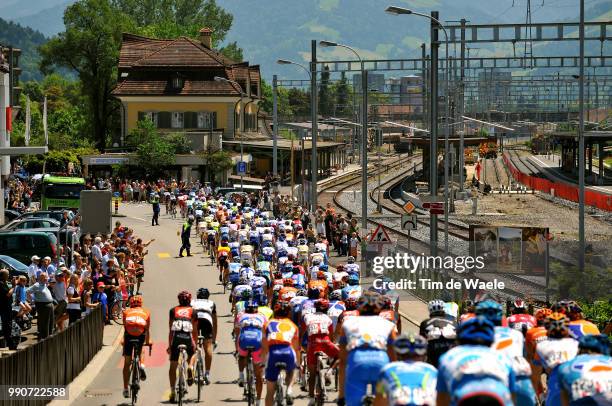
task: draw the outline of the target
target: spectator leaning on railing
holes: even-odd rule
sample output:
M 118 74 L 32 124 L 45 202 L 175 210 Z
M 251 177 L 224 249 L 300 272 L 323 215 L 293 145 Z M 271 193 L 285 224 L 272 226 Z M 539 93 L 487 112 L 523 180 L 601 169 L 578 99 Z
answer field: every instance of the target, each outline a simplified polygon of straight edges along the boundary
M 12 341 L 11 337 L 12 317 L 12 297 L 14 289 L 10 286 L 8 281 L 10 276 L 9 271 L 5 269 L 0 269 L 0 316 L 2 324 L 2 330 L 5 342 L 5 346 L 9 347 L 9 349 L 14 349 L 15 345 Z M 17 279 L 13 279 L 13 285 L 14 287 Z
M 48 276 L 46 272 L 41 272 L 38 277 L 37 282 L 30 286 L 27 291 L 33 298 L 37 312 L 38 338 L 41 340 L 48 336 L 53 332 L 54 320 L 54 311 L 53 298 L 51 292 L 48 287 Z

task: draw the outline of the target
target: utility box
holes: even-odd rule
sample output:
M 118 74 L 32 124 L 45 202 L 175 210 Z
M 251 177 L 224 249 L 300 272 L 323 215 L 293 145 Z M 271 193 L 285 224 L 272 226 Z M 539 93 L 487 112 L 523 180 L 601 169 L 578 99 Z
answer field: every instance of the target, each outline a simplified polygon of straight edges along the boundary
M 98 233 L 105 234 L 110 234 L 112 227 L 112 218 L 111 205 L 112 193 L 108 190 L 83 190 L 80 194 L 80 207 L 81 223 L 80 221 L 81 234 L 94 234 Z

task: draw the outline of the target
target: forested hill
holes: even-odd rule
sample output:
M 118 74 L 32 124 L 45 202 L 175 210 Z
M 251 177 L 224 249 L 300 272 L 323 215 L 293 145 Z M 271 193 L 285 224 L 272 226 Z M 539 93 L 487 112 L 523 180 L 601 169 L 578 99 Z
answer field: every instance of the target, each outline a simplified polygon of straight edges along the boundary
M 0 44 L 7 46 L 12 46 L 21 49 L 22 53 L 19 61 L 19 65 L 22 70 L 20 81 L 27 81 L 33 79 L 41 79 L 41 74 L 38 67 L 39 57 L 37 47 L 48 40 L 43 34 L 28 27 L 24 27 L 19 24 L 5 20 L 0 17 Z

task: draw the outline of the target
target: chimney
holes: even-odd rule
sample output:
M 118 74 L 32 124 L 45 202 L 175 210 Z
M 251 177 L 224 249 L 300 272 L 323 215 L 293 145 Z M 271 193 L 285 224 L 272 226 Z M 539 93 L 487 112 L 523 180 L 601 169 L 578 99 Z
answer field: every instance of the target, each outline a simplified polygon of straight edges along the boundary
M 201 44 L 210 49 L 212 49 L 212 37 L 213 29 L 212 29 L 208 27 L 205 27 L 199 30 L 199 39 L 201 43 Z

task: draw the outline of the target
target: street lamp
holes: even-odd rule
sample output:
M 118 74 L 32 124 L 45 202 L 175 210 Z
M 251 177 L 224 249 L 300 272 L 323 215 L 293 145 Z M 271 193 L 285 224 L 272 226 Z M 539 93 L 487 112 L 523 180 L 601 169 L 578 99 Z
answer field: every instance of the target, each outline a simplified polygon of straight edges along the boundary
M 237 86 L 239 90 L 240 94 L 240 114 L 239 118 L 240 122 L 239 124 L 240 138 L 240 161 L 243 162 L 243 118 L 243 114 L 244 114 L 242 102 L 244 97 L 246 96 L 240 84 L 233 80 L 217 76 L 215 76 L 213 81 L 220 82 L 224 82 L 232 84 Z M 243 171 L 240 175 L 241 189 L 242 193 L 244 191 L 243 178 Z
M 304 139 L 302 136 L 301 149 L 301 156 L 302 160 L 301 165 L 302 171 L 301 175 L 302 181 L 302 191 L 300 199 L 303 204 L 305 201 L 305 173 L 305 162 Z M 278 59 L 276 64 L 283 65 L 294 65 L 299 67 L 305 71 L 310 79 L 313 79 L 310 70 L 303 65 L 299 63 L 290 60 L 282 59 Z M 277 121 L 277 116 L 275 116 L 274 125 L 275 130 L 274 149 L 273 153 L 275 161 L 277 159 L 276 144 L 277 133 L 276 129 L 278 124 Z M 277 103 L 277 91 L 276 87 L 273 87 L 274 95 L 274 102 Z M 312 89 L 312 85 L 310 90 L 312 98 L 313 87 Z M 274 111 L 277 111 L 277 107 L 275 103 Z
M 446 75 L 445 92 L 446 114 L 444 165 L 444 176 L 445 188 L 444 192 L 445 200 L 445 252 L 448 253 L 448 217 L 449 159 L 449 124 L 448 120 L 450 115 L 449 106 L 449 90 L 450 72 L 448 42 L 448 35 L 446 30 L 442 24 L 437 18 L 437 12 L 432 16 L 405 8 L 396 6 L 389 6 L 385 11 L 390 14 L 395 15 L 408 15 L 412 14 L 427 18 L 441 28 L 445 36 L 446 56 Z M 431 121 L 430 164 L 430 192 L 431 196 L 437 196 L 437 94 L 432 93 L 433 107 Z M 434 254 L 437 252 L 437 215 L 430 215 L 430 236 L 431 248 Z M 437 48 L 436 50 L 435 67 L 433 55 L 432 58 L 432 81 L 437 82 Z M 434 52 L 434 46 L 437 47 L 436 40 L 432 37 L 431 41 L 432 55 Z M 432 25 L 432 36 L 434 32 Z
M 356 56 L 360 63 L 361 67 L 362 101 L 362 136 L 361 147 L 362 181 L 362 226 L 362 235 L 365 239 L 367 227 L 367 202 L 368 198 L 367 193 L 367 164 L 368 160 L 367 155 L 367 142 L 368 120 L 368 113 L 367 109 L 368 101 L 368 73 L 365 69 L 363 60 L 356 50 L 350 46 L 330 41 L 320 41 L 319 45 L 323 47 L 340 47 L 351 51 Z

